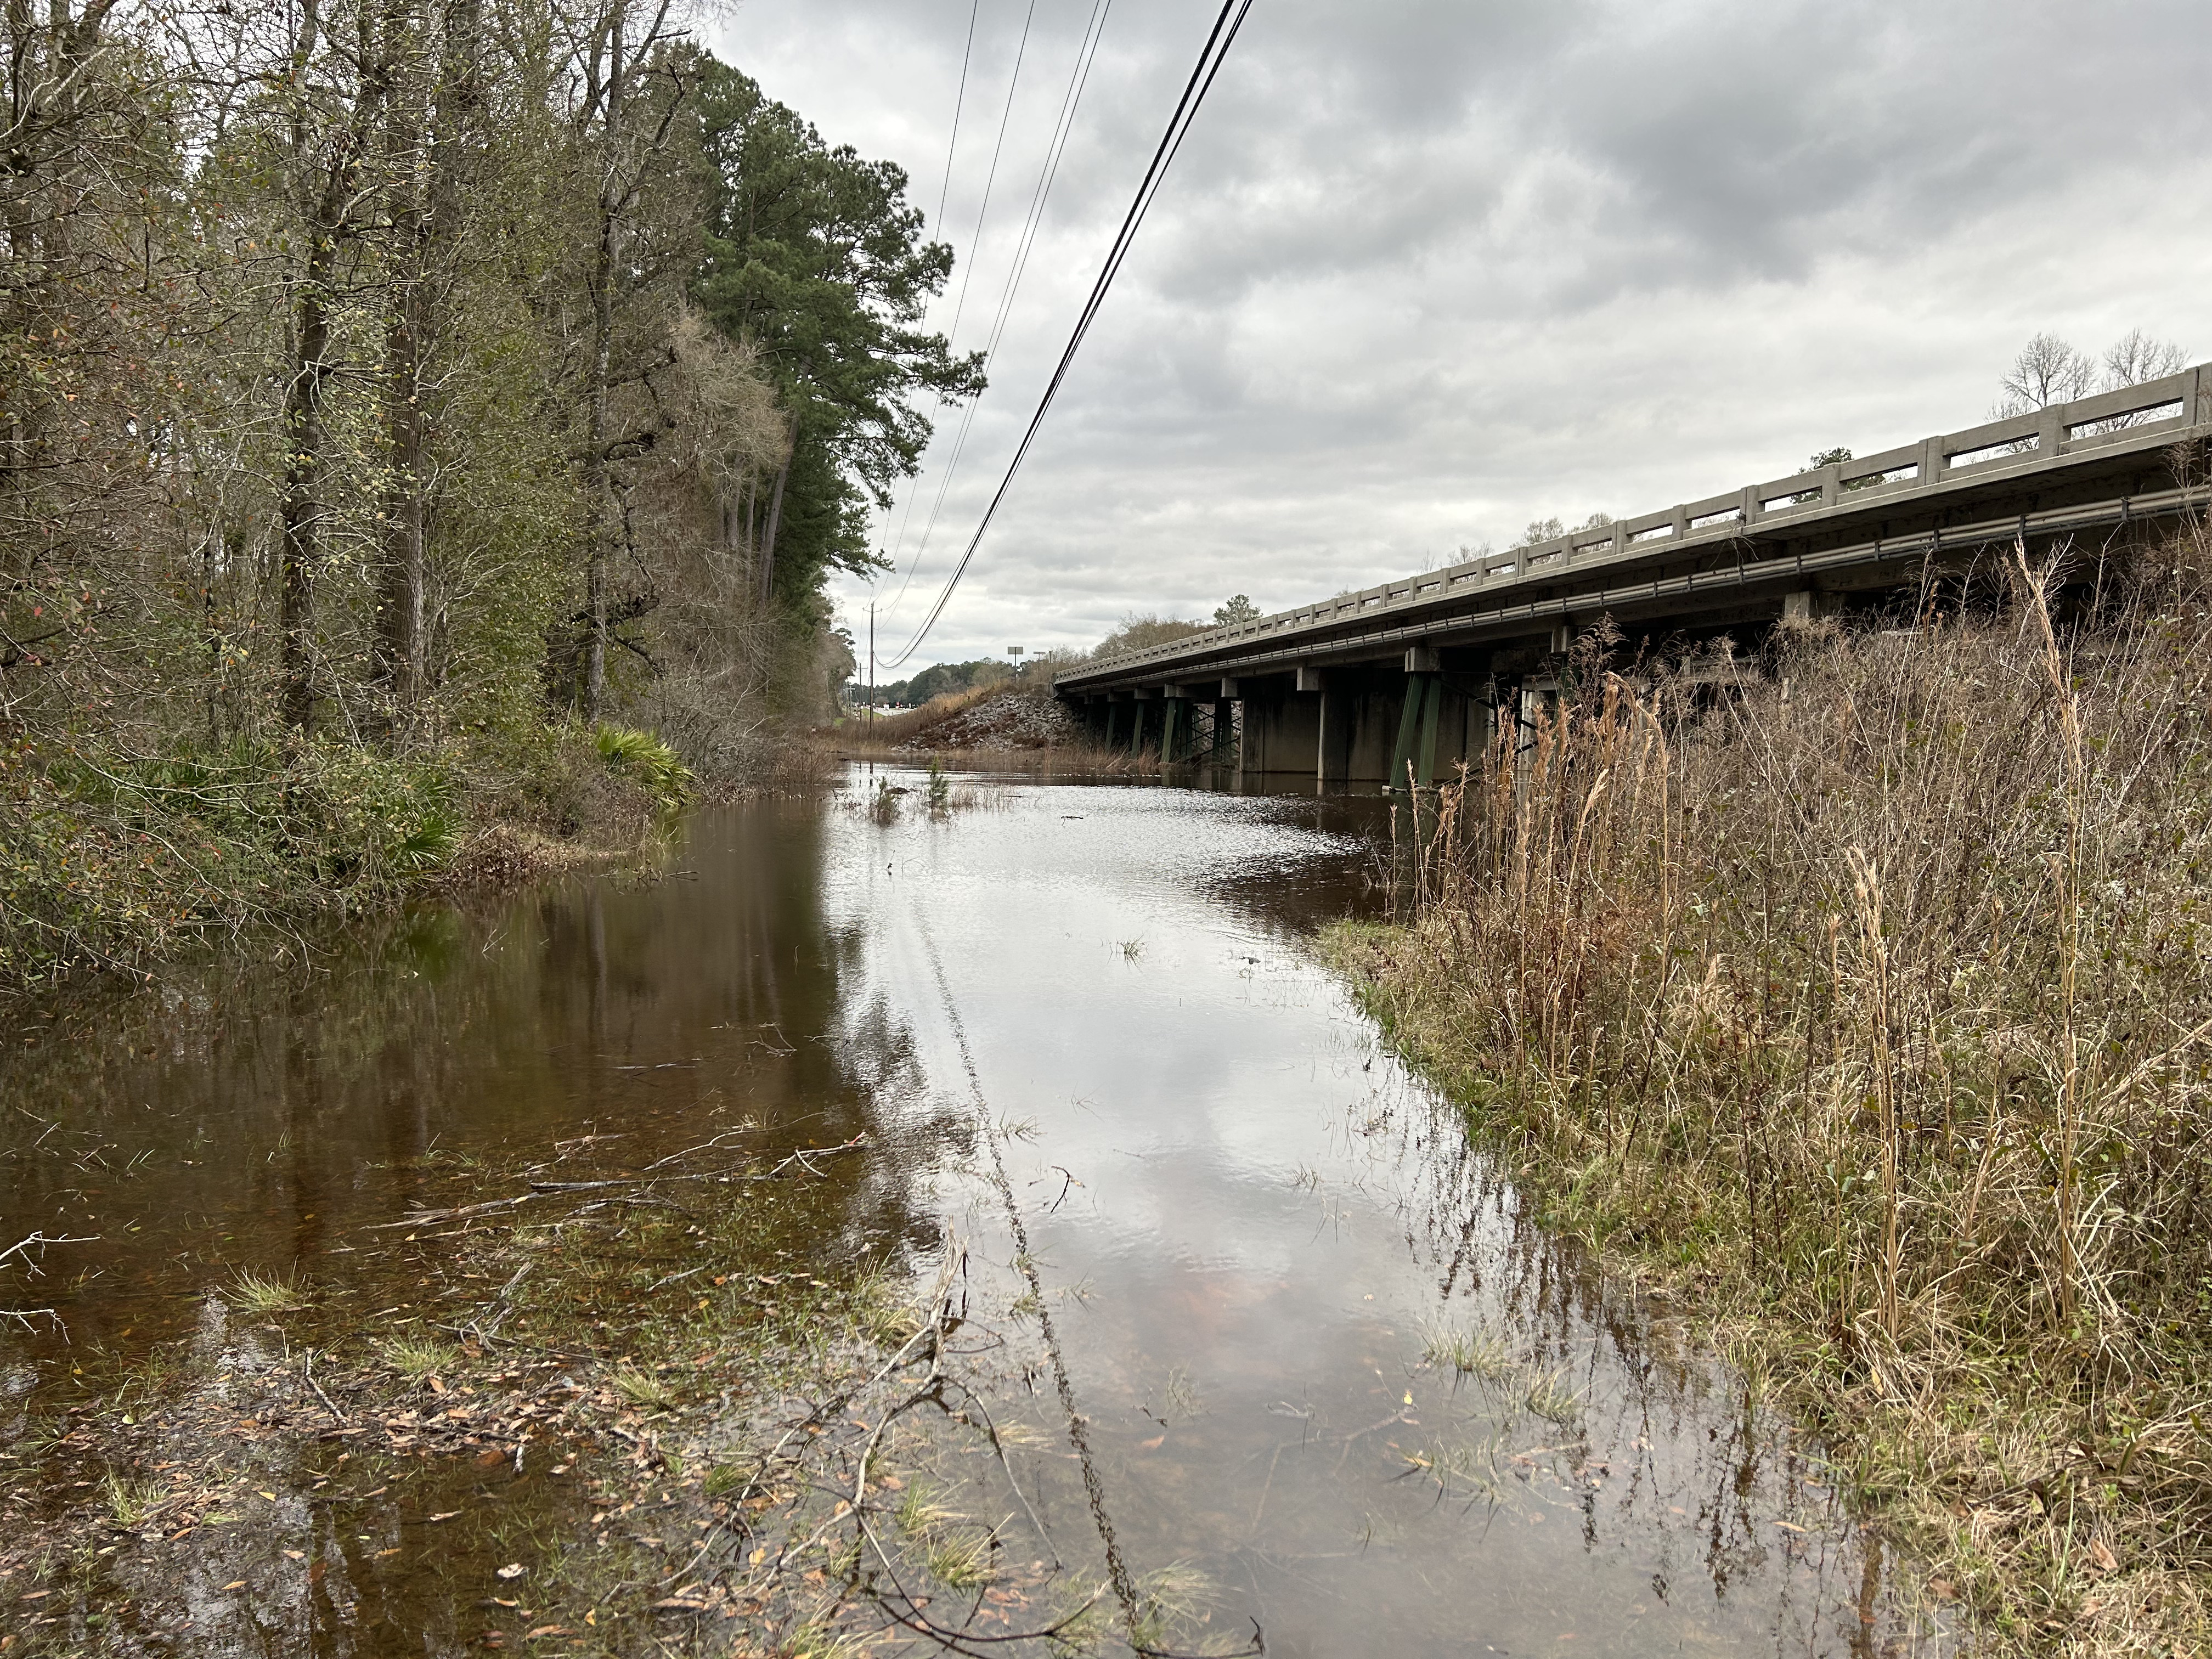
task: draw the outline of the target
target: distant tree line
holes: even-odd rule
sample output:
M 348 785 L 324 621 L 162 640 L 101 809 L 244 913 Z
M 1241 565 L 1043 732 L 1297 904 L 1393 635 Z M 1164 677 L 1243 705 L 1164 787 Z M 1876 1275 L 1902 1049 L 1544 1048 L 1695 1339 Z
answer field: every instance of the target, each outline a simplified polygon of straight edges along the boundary
M 876 694 L 878 703 L 902 706 L 917 705 L 939 696 L 1005 681 L 1013 678 L 1013 670 L 1004 661 L 987 658 L 967 662 L 937 664 L 908 678 L 878 686 Z M 857 699 L 865 701 L 867 688 L 862 682 L 852 687 Z

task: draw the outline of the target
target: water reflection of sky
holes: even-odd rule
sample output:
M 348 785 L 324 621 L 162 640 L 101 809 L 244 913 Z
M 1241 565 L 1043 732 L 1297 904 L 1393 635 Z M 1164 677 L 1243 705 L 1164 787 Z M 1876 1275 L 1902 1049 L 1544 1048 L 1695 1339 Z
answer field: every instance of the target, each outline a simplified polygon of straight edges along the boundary
M 1880 1607 L 1881 1579 L 1788 1431 L 1567 1249 L 1516 1223 L 1514 1195 L 1424 1088 L 1401 1071 L 1301 943 L 1304 928 L 1356 902 L 1370 855 L 1358 809 L 1185 792 L 1023 786 L 941 823 L 910 809 L 890 826 L 848 811 L 824 844 L 830 926 L 866 937 L 843 1007 L 901 1045 L 910 1103 L 1025 1125 L 1000 1145 L 1124 1553 L 1205 1570 L 1226 1629 L 1258 1619 L 1272 1653 L 1858 1653 L 1905 1639 Z M 944 1197 L 975 1259 L 999 1263 L 1005 1301 L 1020 1296 L 1006 1211 L 989 1181 L 974 1177 Z M 1445 1328 L 1473 1337 L 1488 1376 L 1423 1363 L 1427 1337 Z M 1080 1519 L 1064 1455 L 1033 1461 L 1048 1510 Z M 964 1034 L 984 1105 L 969 1097 L 958 1041 Z

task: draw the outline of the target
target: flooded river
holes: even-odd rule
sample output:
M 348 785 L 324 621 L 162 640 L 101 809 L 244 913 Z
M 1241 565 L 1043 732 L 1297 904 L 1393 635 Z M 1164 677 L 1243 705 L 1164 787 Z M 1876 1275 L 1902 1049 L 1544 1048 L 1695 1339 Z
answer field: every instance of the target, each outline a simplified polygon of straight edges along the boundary
M 1208 1644 L 1282 1655 L 1856 1655 L 1935 1649 L 1891 1611 L 1882 1553 L 1838 1506 L 1814 1448 L 1586 1253 L 1523 1220 L 1508 1171 L 1468 1148 L 1462 1121 L 1401 1070 L 1308 945 L 1316 927 L 1369 906 L 1378 805 L 1152 787 L 994 783 L 935 816 L 917 776 L 888 815 L 869 810 L 880 775 L 854 775 L 838 796 L 702 812 L 658 877 L 572 878 L 476 914 L 430 908 L 282 970 L 228 962 L 175 973 L 137 995 L 61 998 L 18 1012 L 0 1153 L 8 1238 L 46 1233 L 45 1278 L 8 1281 L 12 1304 L 52 1312 L 0 1336 L 0 1415 L 19 1460 L 56 1404 L 181 1342 L 222 1342 L 220 1295 L 245 1273 L 310 1279 L 325 1306 L 405 1318 L 420 1286 L 371 1231 L 425 1199 L 434 1159 L 504 1156 L 593 1135 L 629 1137 L 635 1158 L 729 1133 L 767 1153 L 866 1139 L 788 1218 L 791 1262 L 872 1250 L 908 1284 L 957 1283 L 976 1390 L 1006 1431 L 1015 1492 L 986 1471 L 971 1494 L 1012 1556 L 1103 1561 L 1119 1583 L 1177 1583 Z M 457 1655 L 476 1644 L 507 1544 L 413 1527 L 364 1498 L 341 1542 L 307 1502 L 330 1469 L 303 1461 L 293 1491 L 261 1492 L 302 1544 L 191 1568 L 210 1581 L 168 1634 L 110 1630 L 118 1651 Z M 525 1516 L 554 1552 L 590 1517 L 520 1456 L 514 1468 L 441 1476 Z M 346 1590 L 236 1598 L 314 1548 L 328 1548 Z M 40 1613 L 0 1583 L 0 1630 Z M 51 1632 L 97 1650 L 84 1607 Z

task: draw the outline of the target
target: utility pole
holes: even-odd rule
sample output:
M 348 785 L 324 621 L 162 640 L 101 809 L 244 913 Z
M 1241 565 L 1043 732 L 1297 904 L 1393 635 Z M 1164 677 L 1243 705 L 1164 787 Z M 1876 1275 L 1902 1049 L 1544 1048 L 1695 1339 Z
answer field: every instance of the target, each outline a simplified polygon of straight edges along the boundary
M 876 603 L 872 597 L 869 606 L 869 639 L 868 717 L 867 724 L 868 734 L 872 738 L 874 722 L 876 688 L 875 612 Z

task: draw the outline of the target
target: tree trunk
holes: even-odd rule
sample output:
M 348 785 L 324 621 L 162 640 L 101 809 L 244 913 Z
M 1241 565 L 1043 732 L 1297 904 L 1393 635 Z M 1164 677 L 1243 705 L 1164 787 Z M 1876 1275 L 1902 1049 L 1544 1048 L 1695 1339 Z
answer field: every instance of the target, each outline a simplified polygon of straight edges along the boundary
M 614 267 L 611 220 L 603 217 L 600 240 L 592 281 L 594 300 L 592 374 L 588 399 L 585 488 L 586 518 L 586 623 L 582 711 L 586 720 L 595 724 L 600 718 L 605 692 L 608 611 L 607 588 L 607 541 L 610 532 L 611 478 L 606 454 Z
M 282 540 L 280 559 L 281 712 L 287 725 L 301 732 L 310 728 L 313 711 L 313 581 L 319 559 L 322 515 L 323 395 L 331 332 L 325 289 L 334 256 L 335 235 L 319 223 L 312 226 L 313 250 L 295 305 L 293 364 L 284 402 L 286 459 L 281 500 Z
M 611 496 L 608 447 L 609 397 L 619 211 L 617 177 L 623 104 L 624 0 L 615 0 L 611 24 L 611 43 L 598 211 L 599 235 L 590 286 L 593 307 L 584 480 L 586 505 L 586 631 L 583 696 L 584 719 L 594 724 L 601 718 L 605 696 L 608 619 L 607 573 Z
M 279 592 L 279 702 L 282 718 L 295 732 L 308 731 L 313 719 L 314 585 L 323 552 L 325 387 L 332 373 L 331 299 L 342 244 L 355 228 L 362 160 L 377 129 L 390 66 L 391 40 L 377 46 L 368 16 L 362 16 L 358 49 L 364 72 L 347 125 L 332 141 L 332 153 L 313 166 L 314 186 L 302 215 L 309 254 L 292 299 L 290 370 L 284 393 L 284 467 L 280 497 Z M 300 100 L 292 117 L 289 147 L 295 167 L 307 161 L 316 146 L 306 86 L 306 68 L 315 52 L 321 19 L 319 0 L 304 0 L 295 54 L 293 96 Z
M 392 475 L 385 510 L 383 569 L 379 606 L 379 673 L 391 702 L 395 726 L 404 726 L 417 708 L 428 681 L 426 586 L 432 513 L 428 452 L 436 423 L 425 403 L 426 368 L 440 333 L 441 289 L 432 260 L 450 258 L 463 231 L 463 188 L 482 102 L 480 0 L 447 0 L 435 76 L 420 63 L 416 73 L 431 82 L 432 112 L 415 99 L 393 98 L 387 147 L 394 196 L 392 217 L 396 290 L 387 325 L 386 417 Z
M 780 524 L 781 506 L 791 462 L 791 455 L 788 450 L 777 474 L 771 497 L 759 561 L 759 600 L 764 608 L 771 600 L 775 546 Z M 794 449 L 796 434 L 794 421 L 792 436 Z
M 377 617 L 377 673 L 389 699 L 394 730 L 404 727 L 419 699 L 422 678 L 425 524 L 424 418 L 421 404 L 426 327 L 427 221 L 421 185 L 420 131 L 403 100 L 396 100 L 391 119 L 388 163 L 395 172 L 392 226 L 396 281 L 386 325 L 386 407 L 390 472 L 384 511 L 381 581 Z

